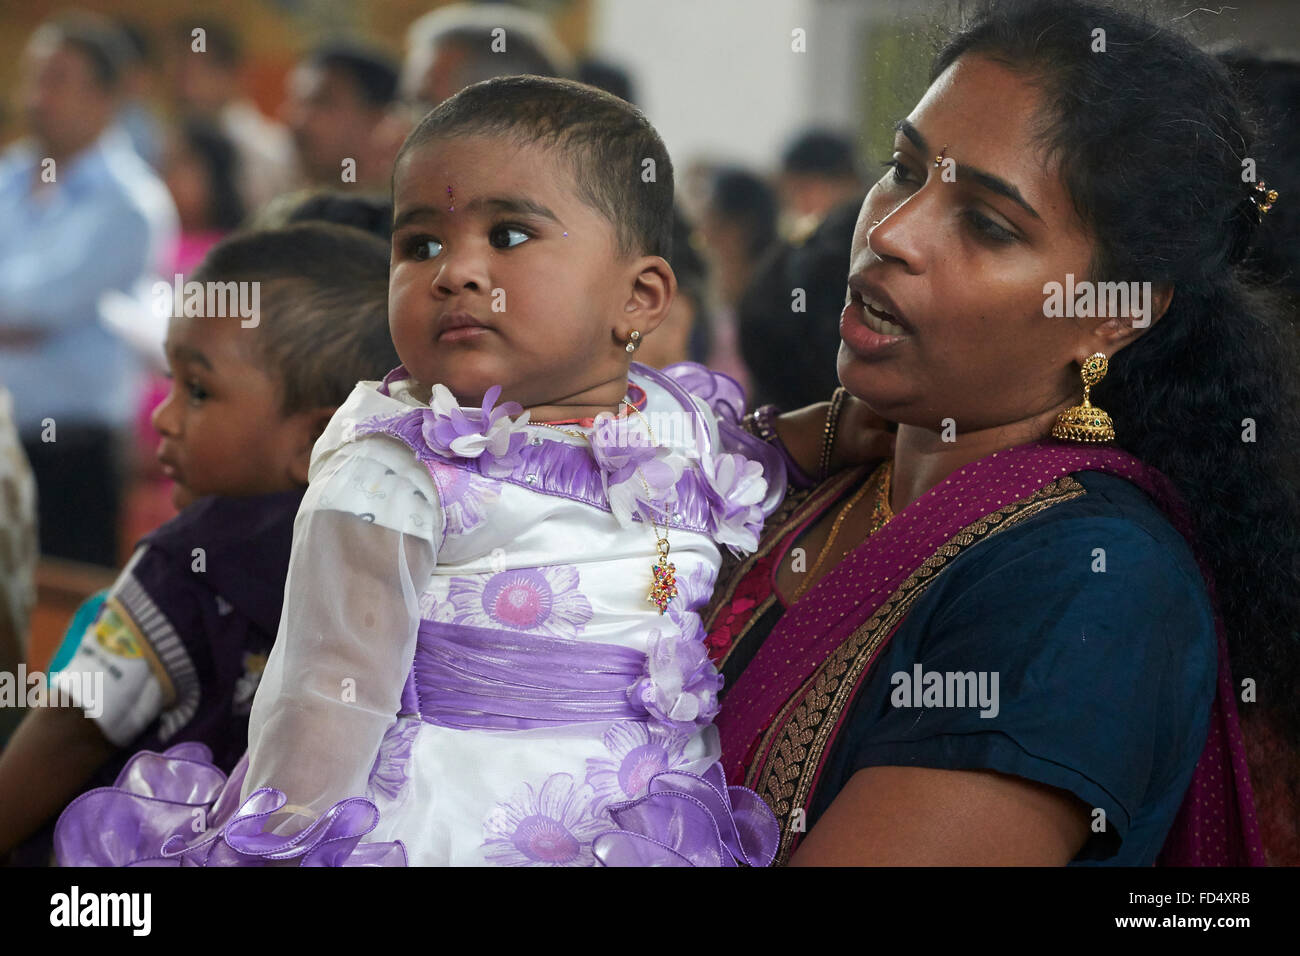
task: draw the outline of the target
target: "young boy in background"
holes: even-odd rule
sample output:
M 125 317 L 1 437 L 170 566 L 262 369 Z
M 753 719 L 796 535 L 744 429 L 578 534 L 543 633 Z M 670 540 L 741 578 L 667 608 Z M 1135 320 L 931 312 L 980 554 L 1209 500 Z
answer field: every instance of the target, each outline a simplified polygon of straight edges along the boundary
M 0 758 L 0 858 L 27 839 L 15 862 L 45 862 L 51 827 L 60 810 L 81 791 L 112 783 L 131 754 L 190 741 L 208 746 L 217 765 L 228 772 L 246 749 L 249 708 L 279 623 L 295 515 L 304 492 L 313 443 L 357 381 L 378 379 L 398 364 L 386 322 L 388 247 L 381 239 L 349 227 L 312 223 L 235 235 L 213 248 L 190 281 L 202 283 L 257 283 L 257 317 L 178 316 L 171 319 L 166 347 L 173 390 L 152 417 L 160 436 L 158 459 L 175 484 L 172 496 L 181 513 L 142 540 L 60 675 L 63 688 L 103 687 L 101 700 L 76 700 L 77 706 L 37 708 L 28 713 Z

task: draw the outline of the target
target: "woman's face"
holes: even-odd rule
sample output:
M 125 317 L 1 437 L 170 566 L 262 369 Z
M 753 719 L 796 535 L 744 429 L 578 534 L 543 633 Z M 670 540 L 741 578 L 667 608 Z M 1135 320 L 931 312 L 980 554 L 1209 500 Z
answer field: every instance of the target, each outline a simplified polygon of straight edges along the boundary
M 1044 316 L 1044 283 L 1088 278 L 1093 246 L 1053 165 L 1033 137 L 1041 97 L 1029 78 L 982 57 L 966 55 L 941 74 L 896 133 L 892 166 L 864 200 L 853 240 L 848 302 L 841 319 L 840 378 L 847 389 L 889 420 L 939 430 L 950 417 L 958 433 L 1020 422 L 1080 396 L 1077 361 L 1105 346 L 1092 322 Z M 934 164 L 939 153 L 953 163 Z

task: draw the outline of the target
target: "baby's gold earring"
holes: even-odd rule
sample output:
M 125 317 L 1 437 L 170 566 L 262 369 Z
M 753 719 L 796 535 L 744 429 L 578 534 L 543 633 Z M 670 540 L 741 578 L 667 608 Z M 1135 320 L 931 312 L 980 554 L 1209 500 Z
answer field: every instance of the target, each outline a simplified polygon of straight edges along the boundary
M 1115 433 L 1111 417 L 1106 411 L 1090 404 L 1090 388 L 1101 382 L 1108 370 L 1108 358 L 1103 352 L 1093 354 L 1082 363 L 1081 372 L 1084 393 L 1082 404 L 1070 407 L 1060 414 L 1051 431 L 1053 437 L 1063 440 L 1090 443 L 1101 443 L 1115 440 Z
M 630 332 L 629 341 L 625 347 L 626 352 L 632 353 L 640 346 L 641 332 L 634 330 Z

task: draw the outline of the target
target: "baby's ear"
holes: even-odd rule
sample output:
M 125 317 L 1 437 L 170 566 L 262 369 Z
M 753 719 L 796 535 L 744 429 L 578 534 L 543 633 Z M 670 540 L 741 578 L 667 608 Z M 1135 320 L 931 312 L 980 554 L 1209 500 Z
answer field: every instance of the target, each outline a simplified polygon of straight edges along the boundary
M 645 335 L 657 328 L 667 316 L 677 289 L 676 277 L 671 267 L 665 259 L 659 256 L 644 256 L 635 260 L 632 269 L 632 285 L 616 330 L 616 340 L 627 341 L 630 332 L 634 329 Z

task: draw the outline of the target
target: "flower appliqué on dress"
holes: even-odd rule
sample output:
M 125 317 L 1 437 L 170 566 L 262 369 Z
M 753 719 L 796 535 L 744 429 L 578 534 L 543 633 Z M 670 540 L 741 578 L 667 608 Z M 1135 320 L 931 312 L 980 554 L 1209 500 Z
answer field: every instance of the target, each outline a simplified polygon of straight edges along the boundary
M 448 595 L 454 622 L 458 624 L 529 632 L 564 638 L 576 636 L 592 618 L 592 607 L 587 597 L 578 590 L 579 574 L 575 566 L 545 566 L 537 568 L 521 568 L 483 576 L 453 578 L 449 586 Z
M 549 776 L 538 790 L 527 784 L 513 800 L 500 804 L 489 814 L 485 824 L 486 840 L 482 843 L 488 863 L 506 866 L 591 866 L 596 862 L 590 846 L 595 837 L 613 828 L 612 822 L 593 813 L 593 795 L 590 787 L 576 783 L 570 774 L 559 773 Z
M 447 532 L 453 534 L 463 534 L 476 528 L 486 520 L 489 507 L 500 497 L 500 485 L 484 479 L 465 468 L 439 461 L 428 461 L 427 466 L 436 486 L 445 517 Z
M 644 676 L 628 689 L 628 699 L 645 710 L 653 720 L 675 731 L 690 731 L 710 723 L 718 710 L 718 694 L 723 680 L 708 657 L 704 644 L 694 637 L 679 633 L 662 634 L 655 630 L 650 633 Z
M 602 742 L 609 753 L 608 757 L 588 758 L 586 782 L 594 789 L 597 804 L 635 799 L 646 794 L 648 782 L 655 774 L 685 765 L 682 756 L 690 735 L 678 733 L 637 721 L 623 721 L 610 728 L 603 736 Z
M 739 454 L 724 453 L 714 456 L 701 458 L 701 465 L 705 479 L 704 485 L 710 506 L 713 536 L 718 543 L 726 545 L 736 554 L 756 551 L 764 520 L 760 504 L 766 494 L 767 486 L 762 464 Z
M 421 435 L 430 449 L 445 457 L 478 458 L 484 474 L 494 477 L 506 477 L 519 460 L 519 453 L 525 443 L 529 415 L 518 403 L 508 402 L 493 408 L 501 392 L 501 386 L 491 386 L 484 395 L 481 409 L 462 409 L 449 389 L 442 385 L 433 385 L 429 408 L 422 411 Z
M 605 493 L 613 515 L 624 528 L 630 525 L 634 513 L 640 513 L 643 519 L 653 518 L 661 523 L 677 498 L 676 486 L 688 461 L 670 446 L 654 444 L 644 424 L 630 416 L 616 416 L 604 412 L 595 418 L 590 440 L 592 453 L 598 467 Z

